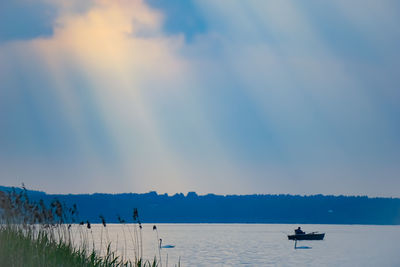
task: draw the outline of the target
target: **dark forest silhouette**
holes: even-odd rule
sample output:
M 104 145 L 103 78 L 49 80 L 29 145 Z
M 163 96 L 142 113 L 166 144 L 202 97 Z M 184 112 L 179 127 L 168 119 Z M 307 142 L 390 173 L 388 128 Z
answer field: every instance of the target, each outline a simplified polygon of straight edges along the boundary
M 47 194 L 43 192 L 27 190 L 30 198 L 34 200 L 43 199 L 47 204 L 56 199 L 68 206 L 77 205 L 79 210 L 79 216 L 92 222 L 101 222 L 99 215 L 103 215 L 109 222 L 118 222 L 118 215 L 129 223 L 130 213 L 133 208 L 138 208 L 141 214 L 141 220 L 145 223 L 266 223 L 327 224 L 400 224 L 400 198 L 369 198 L 365 196 L 334 196 L 314 195 L 310 196 L 288 195 L 230 195 L 224 196 L 211 194 L 198 196 L 195 192 L 190 192 L 186 195 L 181 193 L 170 196 L 153 192 L 142 194 L 131 193 L 119 194 L 92 194 L 60 195 Z M 0 186 L 0 190 L 7 191 L 12 188 Z

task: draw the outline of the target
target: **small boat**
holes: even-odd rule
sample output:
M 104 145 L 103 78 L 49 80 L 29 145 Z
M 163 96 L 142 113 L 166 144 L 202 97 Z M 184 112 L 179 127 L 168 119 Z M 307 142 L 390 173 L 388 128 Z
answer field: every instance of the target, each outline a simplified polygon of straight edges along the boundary
M 288 235 L 288 239 L 291 240 L 323 240 L 325 235 L 325 233 L 311 232 L 312 233 L 296 234 L 292 235 Z

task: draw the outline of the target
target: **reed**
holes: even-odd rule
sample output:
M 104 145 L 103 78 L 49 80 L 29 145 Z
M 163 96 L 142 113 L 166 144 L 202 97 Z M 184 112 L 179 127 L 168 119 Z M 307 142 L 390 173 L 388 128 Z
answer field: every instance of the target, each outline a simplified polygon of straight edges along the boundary
M 103 245 L 103 230 L 102 228 L 100 248 L 96 250 L 92 229 L 89 221 L 77 223 L 77 205 L 67 209 L 66 205 L 57 200 L 52 201 L 48 208 L 42 199 L 38 203 L 30 200 L 24 187 L 18 193 L 15 189 L 10 192 L 0 192 L 0 261 L 3 266 L 33 266 L 116 266 L 155 267 L 160 265 L 157 259 L 151 260 L 143 260 L 143 256 L 141 232 L 141 226 L 136 209 L 134 213 L 138 221 L 133 226 L 135 230 L 132 238 L 134 242 L 135 260 L 125 259 L 127 246 L 125 241 L 125 251 L 121 257 L 111 249 L 105 218 L 100 215 L 107 240 L 107 247 L 105 253 L 102 253 Z M 139 235 L 136 233 L 139 227 Z

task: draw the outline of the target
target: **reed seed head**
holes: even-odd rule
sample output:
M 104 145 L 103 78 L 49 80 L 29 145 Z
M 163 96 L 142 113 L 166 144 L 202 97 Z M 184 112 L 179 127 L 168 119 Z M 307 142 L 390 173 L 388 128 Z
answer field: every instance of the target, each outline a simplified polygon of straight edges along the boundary
M 119 223 L 120 223 L 124 224 L 125 222 L 124 218 L 123 220 L 118 214 L 118 219 Z
M 99 216 L 101 220 L 104 227 L 106 227 L 106 223 L 105 219 L 103 215 L 101 215 Z
M 133 215 L 133 219 L 135 222 L 138 218 L 139 217 L 137 208 L 134 208 Z

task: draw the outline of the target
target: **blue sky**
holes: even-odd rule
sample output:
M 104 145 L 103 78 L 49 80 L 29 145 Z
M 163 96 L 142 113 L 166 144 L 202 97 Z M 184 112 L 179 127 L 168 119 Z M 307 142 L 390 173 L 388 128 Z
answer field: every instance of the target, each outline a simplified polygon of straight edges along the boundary
M 155 190 L 161 193 L 188 192 L 229 194 L 270 193 L 399 196 L 400 180 L 400 52 L 400 4 L 396 1 L 337 1 L 326 3 L 319 1 L 223 1 L 99 0 L 79 1 L 17 0 L 0 3 L 0 183 L 4 185 L 18 185 L 23 182 L 30 188 L 61 193 L 104 192 L 143 192 Z

